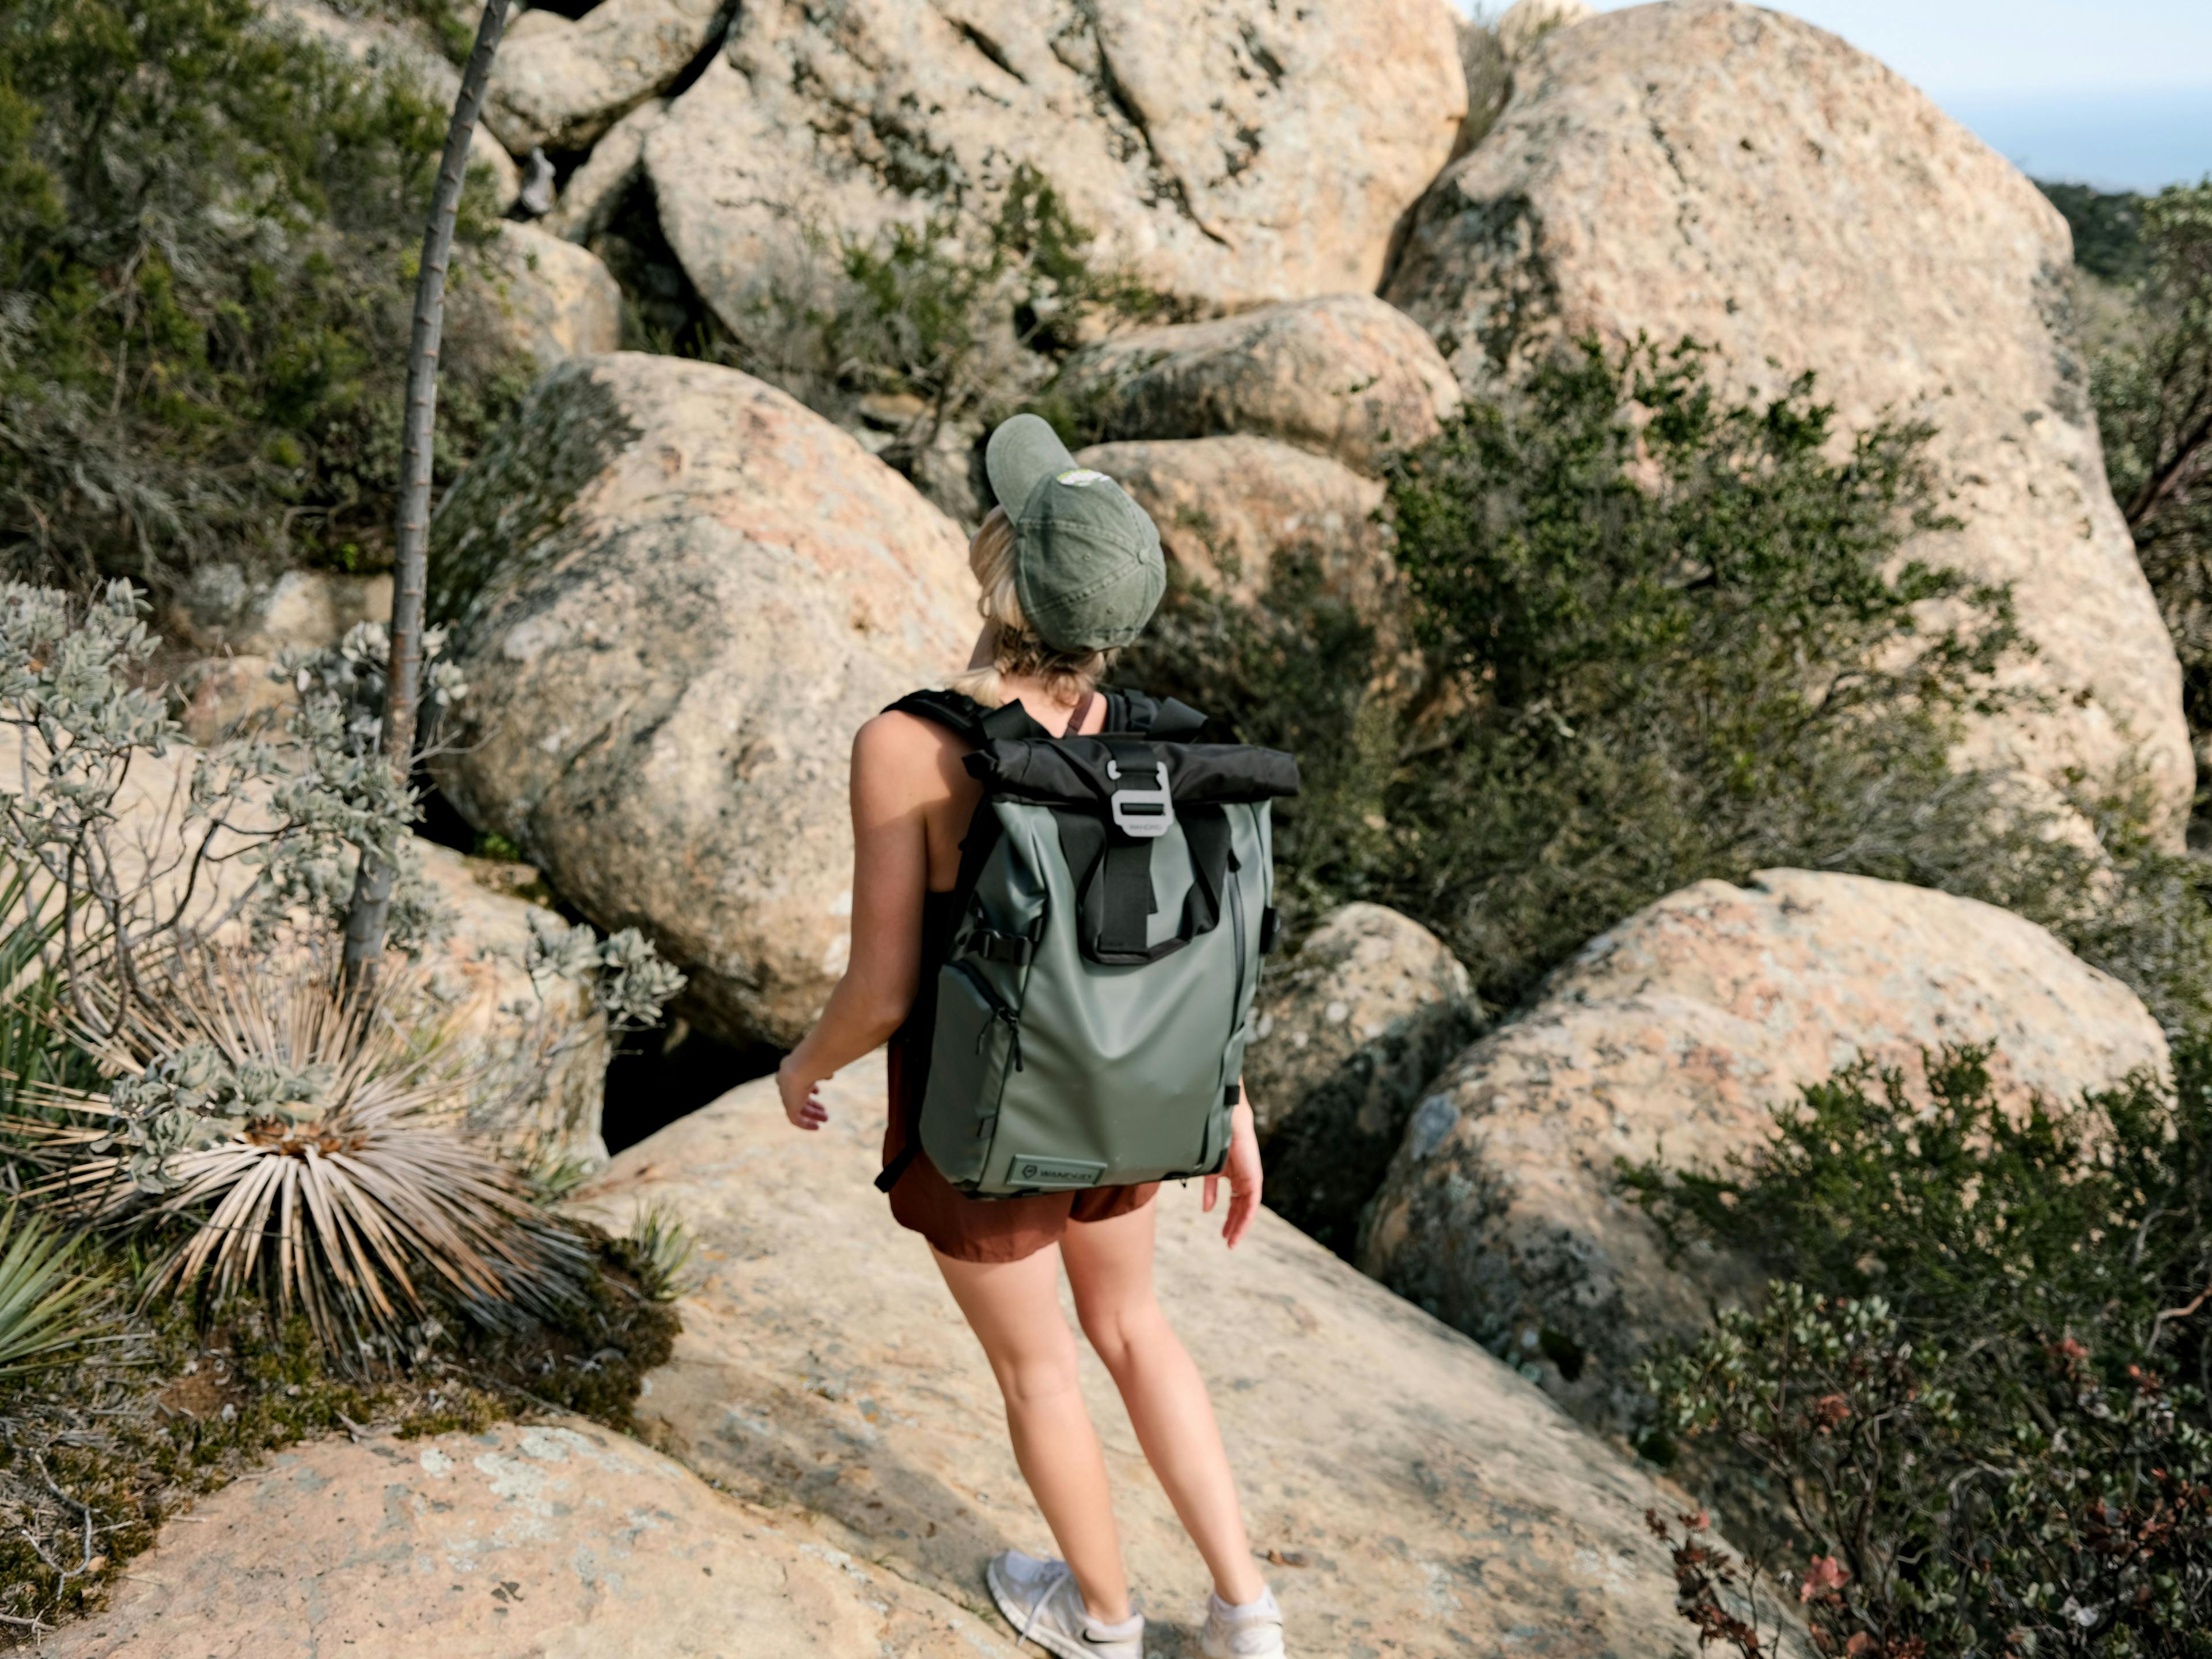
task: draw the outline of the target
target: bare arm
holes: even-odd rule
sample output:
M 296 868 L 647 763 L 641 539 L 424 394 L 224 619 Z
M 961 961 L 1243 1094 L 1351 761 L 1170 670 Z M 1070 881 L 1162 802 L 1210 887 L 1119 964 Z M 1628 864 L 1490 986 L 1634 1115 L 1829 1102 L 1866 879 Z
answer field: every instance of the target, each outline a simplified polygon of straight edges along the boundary
M 1225 1176 L 1230 1186 L 1230 1202 L 1223 1233 L 1229 1248 L 1233 1249 L 1247 1231 L 1261 1202 L 1263 1173 L 1252 1107 L 1241 1078 L 1238 1083 L 1238 1101 L 1233 1110 L 1231 1142 L 1222 1172 L 1204 1177 L 1201 1210 L 1211 1213 L 1217 1203 L 1219 1182 Z
M 819 1083 L 885 1041 L 902 1022 L 914 1000 L 919 981 L 922 917 L 928 870 L 926 812 L 948 793 L 933 744 L 918 738 L 921 723 L 902 714 L 884 714 L 865 724 L 854 742 L 850 789 L 854 846 L 851 947 L 848 966 L 817 1023 L 779 1067 L 778 1083 L 787 1118 L 799 1128 L 817 1129 L 828 1115 L 814 1092 Z

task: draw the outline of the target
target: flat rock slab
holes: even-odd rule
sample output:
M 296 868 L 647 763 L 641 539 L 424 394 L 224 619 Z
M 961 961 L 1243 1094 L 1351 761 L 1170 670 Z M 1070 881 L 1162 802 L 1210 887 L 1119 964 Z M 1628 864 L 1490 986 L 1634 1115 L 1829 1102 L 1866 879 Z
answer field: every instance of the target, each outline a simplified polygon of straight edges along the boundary
M 1211 1383 L 1258 1552 L 1288 1613 L 1293 1653 L 1332 1656 L 1541 1655 L 1549 1659 L 1662 1659 L 1692 1651 L 1665 1555 L 1644 1529 L 1643 1510 L 1683 1501 L 1571 1420 L 1508 1368 L 1264 1212 L 1240 1249 L 1226 1252 L 1192 1184 L 1161 1194 L 1159 1272 L 1164 1303 Z M 619 1227 L 648 1202 L 671 1206 L 698 1234 L 703 1285 L 682 1305 L 685 1332 L 639 1407 L 650 1433 L 728 1492 L 815 1510 L 825 1535 L 889 1573 L 983 1610 L 982 1562 L 1009 1546 L 1044 1552 L 1050 1541 L 1013 1465 L 994 1382 L 918 1237 L 898 1230 L 872 1185 L 884 1123 L 884 1070 L 871 1058 L 825 1086 L 830 1125 L 813 1136 L 788 1128 L 769 1080 L 750 1084 L 627 1151 L 584 1193 L 584 1206 Z M 1197 1654 L 1193 1618 L 1207 1588 L 1202 1568 L 1143 1460 L 1108 1377 L 1086 1352 L 1085 1390 L 1105 1443 L 1134 1589 L 1154 1625 L 1146 1650 L 1160 1659 Z
M 280 1455 L 171 1524 L 102 1613 L 64 1631 L 40 1650 L 58 1659 L 301 1659 L 342 1654 L 376 1659 L 861 1659 L 862 1656 L 1012 1659 L 1012 1645 L 962 1608 L 718 1492 L 669 1458 L 580 1419 L 415 1440 L 323 1441 Z

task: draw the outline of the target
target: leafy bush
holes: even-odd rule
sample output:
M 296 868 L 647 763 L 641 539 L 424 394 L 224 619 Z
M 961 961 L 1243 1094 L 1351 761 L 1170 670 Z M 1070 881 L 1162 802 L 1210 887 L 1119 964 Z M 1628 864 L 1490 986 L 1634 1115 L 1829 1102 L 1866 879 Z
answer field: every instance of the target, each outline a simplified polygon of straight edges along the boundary
M 2035 180 L 2037 186 L 2065 218 L 2071 234 L 2076 266 L 2100 280 L 2117 283 L 2132 282 L 2143 275 L 2147 262 L 2142 211 L 2146 198 L 2131 191 L 2104 191 L 2084 184 Z
M 1785 1504 L 1795 1565 L 1785 1576 L 1826 1651 L 1881 1659 L 2008 1655 L 2202 1656 L 2212 1646 L 2212 1048 L 2195 1039 L 2179 1047 L 2172 1086 L 2144 1078 L 2082 1102 L 2007 1109 L 1991 1084 L 1987 1050 L 1956 1049 L 1929 1059 L 1924 1102 L 1895 1073 L 1851 1066 L 1779 1114 L 1771 1146 L 1720 1171 L 1669 1177 L 1647 1168 L 1631 1179 L 1674 1239 L 1747 1252 L 1779 1276 L 1763 1308 L 1723 1310 L 1705 1341 L 1648 1370 L 1668 1435 L 1719 1444 Z
M 2122 881 L 2097 884 L 2091 857 L 2048 834 L 2051 815 L 2002 778 L 1952 764 L 1963 716 L 2008 706 L 1994 672 L 2021 646 L 2008 593 L 1904 553 L 1908 539 L 1946 526 L 1921 428 L 1884 423 L 1845 446 L 1807 379 L 1764 403 L 1728 403 L 1713 392 L 1695 348 L 1607 354 L 1591 344 L 1547 362 L 1510 399 L 1471 402 L 1437 439 L 1394 464 L 1387 506 L 1406 595 L 1358 601 L 1329 589 L 1316 555 L 1284 560 L 1259 607 L 1187 594 L 1126 660 L 1129 673 L 1214 711 L 1237 737 L 1297 750 L 1309 790 L 1282 813 L 1286 890 L 1304 915 L 1355 897 L 1391 904 L 1439 931 L 1468 963 L 1486 1000 L 1510 1006 L 1573 949 L 1638 908 L 1696 880 L 1783 865 L 1877 875 L 1991 900 L 2045 921 L 2147 990 L 2173 984 L 2175 1012 L 2212 985 L 2212 940 L 2192 872 L 2130 829 L 2139 805 L 2122 783 L 2081 805 L 2127 845 Z
M 56 589 L 0 583 L 0 726 L 17 744 L 0 798 L 0 865 L 42 877 L 45 892 L 70 896 L 58 915 L 63 986 L 73 991 L 83 953 L 116 952 L 114 969 L 130 981 L 137 954 L 179 938 L 209 937 L 240 921 L 264 930 L 301 915 L 335 919 L 351 872 L 346 860 L 364 847 L 395 858 L 415 805 L 375 756 L 351 675 L 323 663 L 298 665 L 300 698 L 278 732 L 248 732 L 201 754 L 182 744 L 163 692 L 140 682 L 157 645 L 144 623 L 145 599 L 119 580 L 87 605 Z M 419 889 L 406 910 L 418 943 L 437 923 Z M 457 683 L 432 675 L 432 686 L 457 696 Z
M 2110 480 L 2184 665 L 2185 706 L 2193 731 L 2212 730 L 2212 181 L 2192 187 L 2173 186 L 2141 203 L 2140 276 L 2135 278 L 2140 310 L 2133 334 L 2106 349 L 2093 365 L 2092 384 Z
M 388 556 L 414 253 L 447 118 L 397 72 L 377 76 L 264 21 L 254 0 L 6 0 L 0 9 L 0 551 L 17 575 L 82 586 L 124 573 L 161 592 L 203 557 L 375 566 Z M 522 390 L 522 375 L 500 349 L 449 328 L 442 364 L 439 471 L 448 478 Z M 465 214 L 463 240 L 481 241 L 495 226 L 481 181 Z

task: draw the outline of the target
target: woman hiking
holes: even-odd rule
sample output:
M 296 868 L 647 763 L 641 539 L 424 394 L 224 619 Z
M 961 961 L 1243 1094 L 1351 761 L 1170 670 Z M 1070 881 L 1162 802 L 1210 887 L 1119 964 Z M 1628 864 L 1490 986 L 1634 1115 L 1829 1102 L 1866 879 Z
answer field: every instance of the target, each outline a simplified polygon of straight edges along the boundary
M 889 1039 L 891 1102 L 884 1158 L 893 1218 L 927 1240 L 949 1291 L 984 1349 L 1001 1390 L 1016 1459 L 1063 1558 L 1042 1560 L 1011 1550 L 987 1564 L 994 1600 L 1022 1637 L 1066 1659 L 1143 1659 L 1144 1617 L 1132 1608 L 1101 1447 L 1079 1392 L 1077 1349 L 1058 1301 L 1059 1271 L 1065 1266 L 1082 1329 L 1115 1382 L 1145 1454 L 1213 1578 L 1200 1641 L 1208 1659 L 1276 1659 L 1284 1654 L 1281 1613 L 1255 1565 L 1224 1445 L 1203 1381 L 1153 1296 L 1155 1181 L 1001 1197 L 973 1197 L 956 1188 L 914 1139 L 937 1012 L 937 984 L 961 921 L 962 849 L 984 788 L 963 764 L 977 740 L 897 705 L 864 725 L 854 743 L 850 783 L 855 848 L 851 961 L 815 1027 L 781 1065 L 777 1083 L 787 1119 L 803 1131 L 827 1121 L 817 1085 Z M 1097 685 L 1112 651 L 1136 637 L 1163 594 L 1165 574 L 1156 528 L 1115 483 L 1076 463 L 1044 421 L 1019 415 L 992 434 L 986 464 L 996 501 L 969 550 L 984 624 L 969 665 L 937 703 L 989 715 L 993 732 L 1045 740 L 1106 732 L 1109 697 Z M 1242 1238 L 1261 1200 L 1261 1169 L 1250 1107 L 1238 1079 L 1228 1090 L 1226 1244 Z M 1206 1175 L 1202 1205 L 1214 1209 L 1220 1175 Z

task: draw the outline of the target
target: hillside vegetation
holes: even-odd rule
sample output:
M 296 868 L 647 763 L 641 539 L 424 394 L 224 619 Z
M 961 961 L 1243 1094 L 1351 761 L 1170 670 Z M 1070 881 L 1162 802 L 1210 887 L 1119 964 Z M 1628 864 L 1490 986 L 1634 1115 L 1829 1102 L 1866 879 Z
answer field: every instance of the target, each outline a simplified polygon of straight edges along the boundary
M 398 416 L 416 246 L 447 116 L 396 70 L 376 76 L 265 23 L 252 0 L 8 0 L 0 9 L 0 553 L 15 575 L 83 585 L 124 574 L 164 592 L 197 563 L 215 556 L 264 568 L 291 563 L 374 569 L 386 559 L 398 452 Z M 441 477 L 450 478 L 523 388 L 518 365 L 457 329 L 447 334 L 439 431 Z M 463 242 L 483 240 L 495 222 L 480 184 L 464 214 Z
M 2074 231 L 2084 289 L 2085 336 L 2109 479 L 2173 639 L 2185 673 L 2185 706 L 2201 754 L 2212 726 L 2212 178 L 2196 186 L 2176 185 L 2149 198 L 2064 184 L 2043 186 Z

